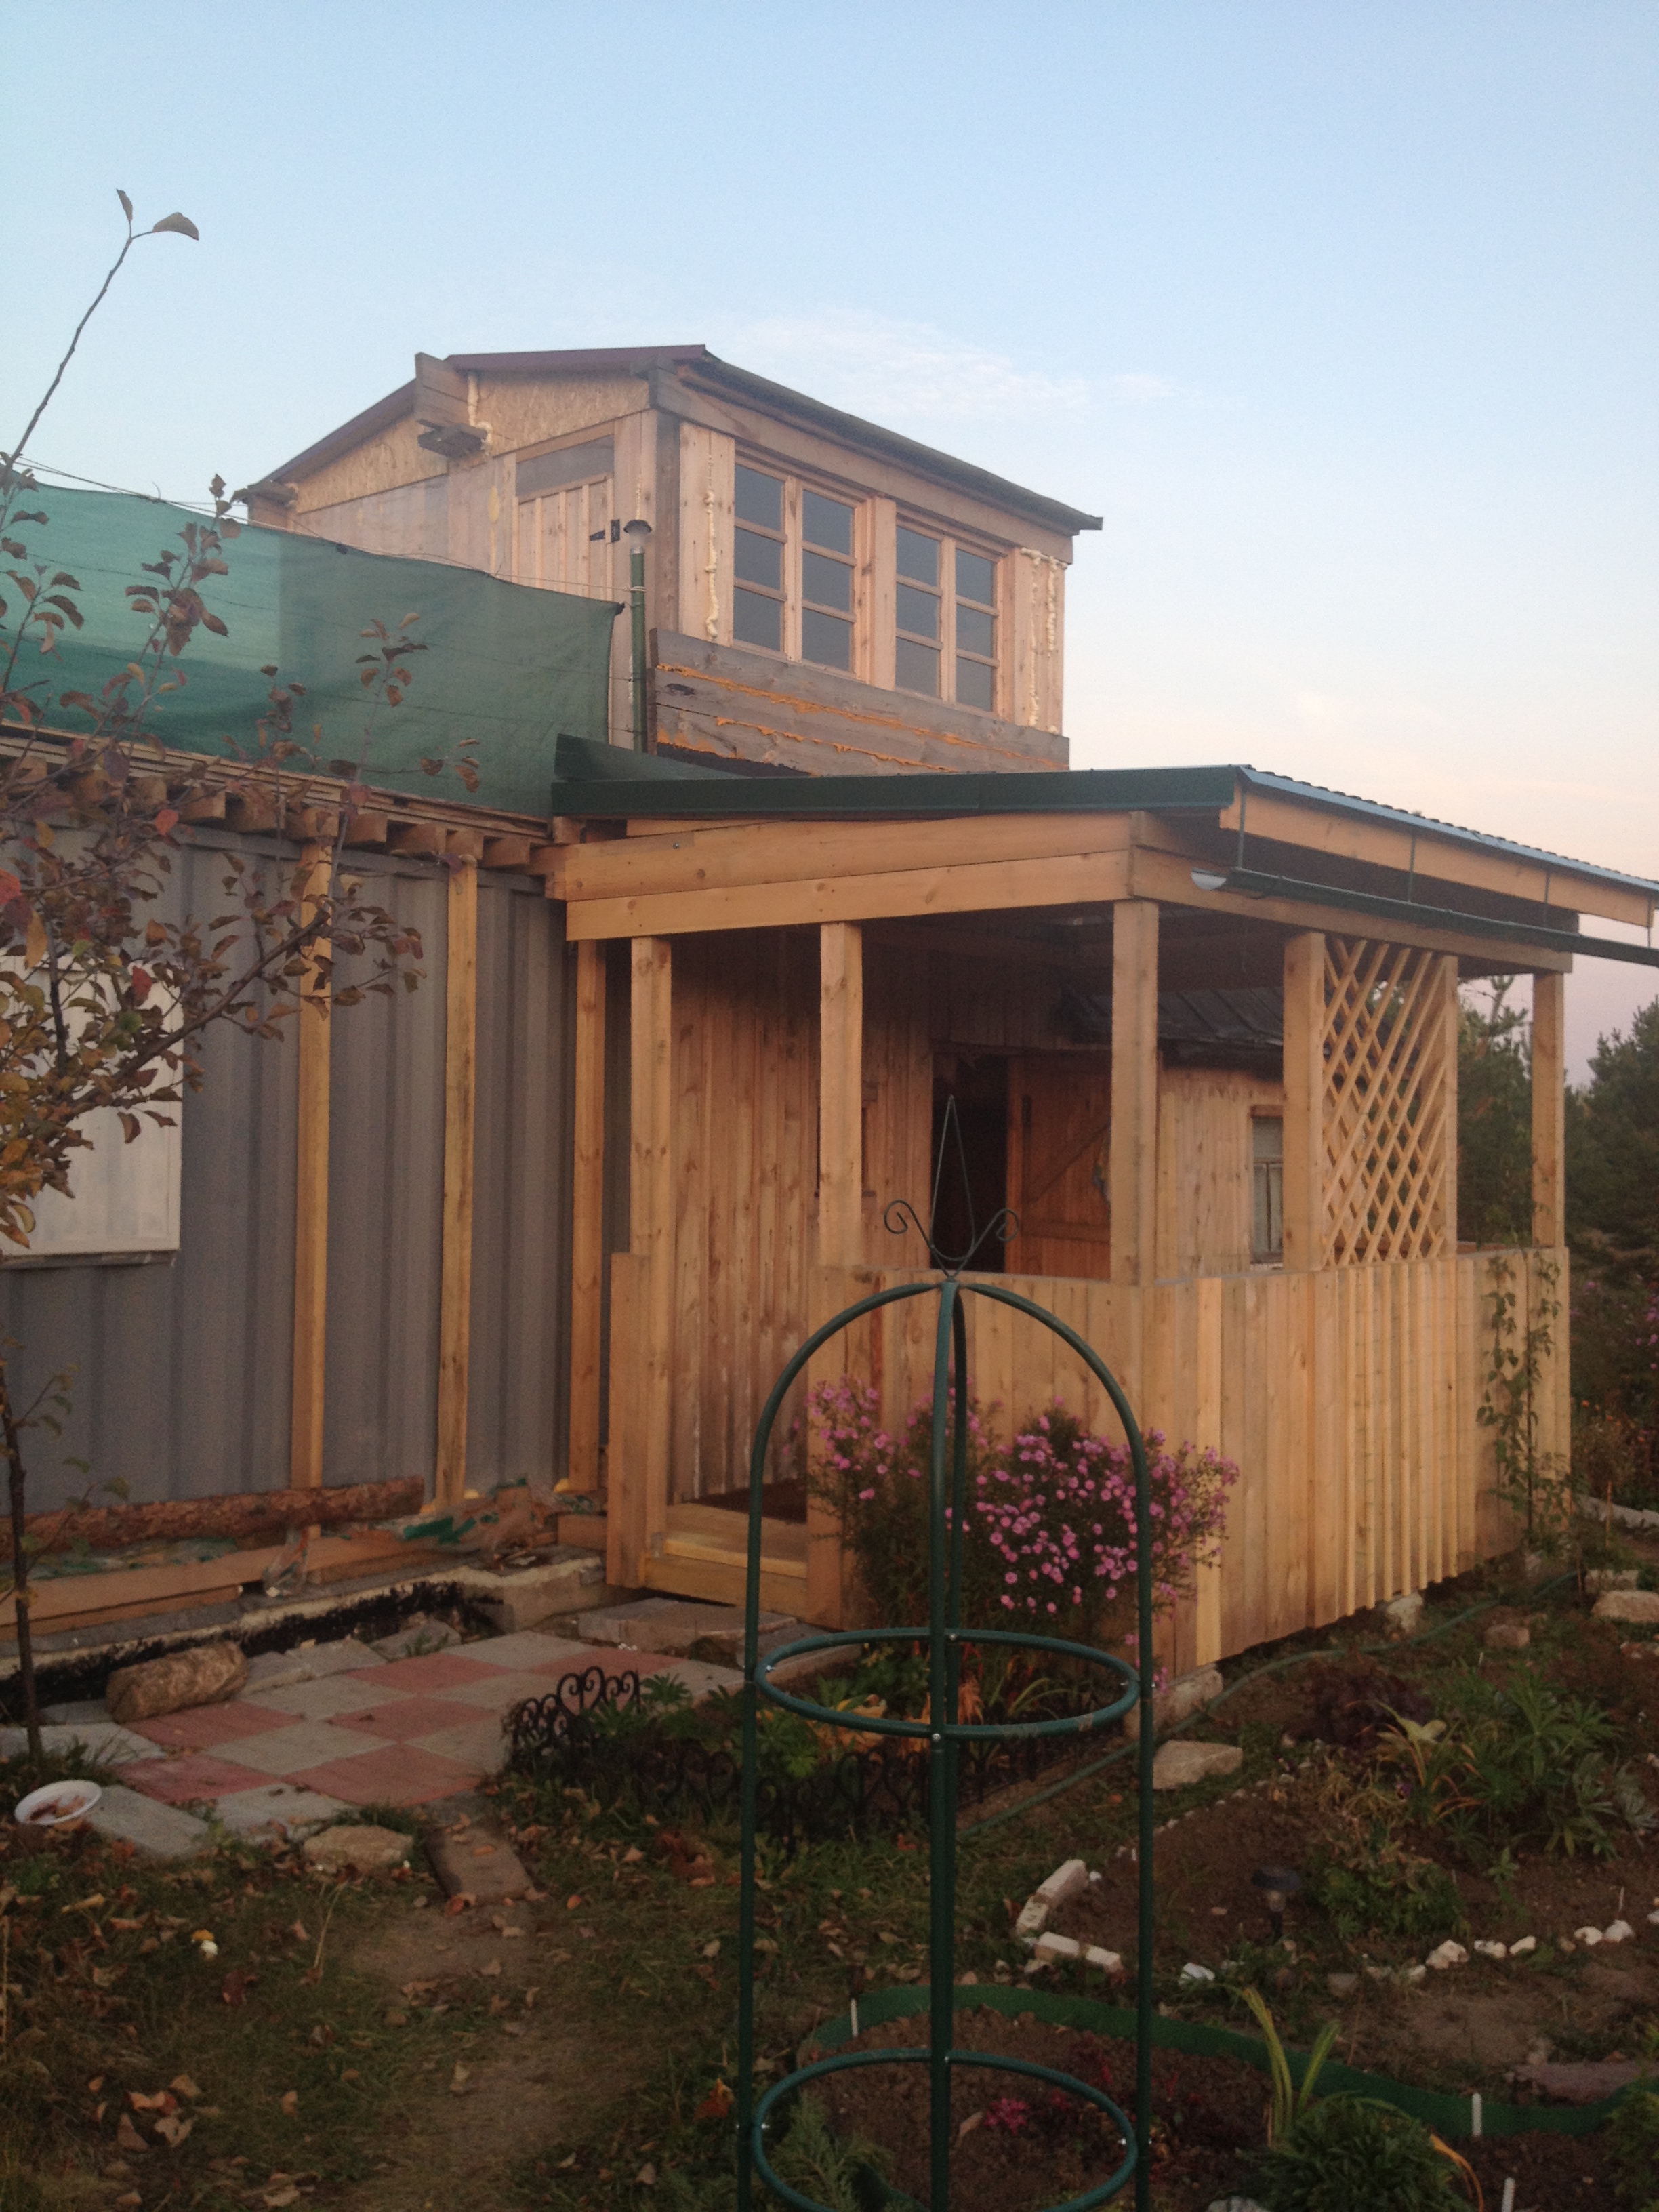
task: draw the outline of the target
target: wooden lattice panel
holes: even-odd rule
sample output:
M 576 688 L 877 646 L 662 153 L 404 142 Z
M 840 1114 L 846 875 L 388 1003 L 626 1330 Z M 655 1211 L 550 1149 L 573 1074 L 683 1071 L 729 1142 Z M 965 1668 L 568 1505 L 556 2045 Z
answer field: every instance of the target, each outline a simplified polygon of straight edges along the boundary
M 1455 1023 L 1449 1019 L 1449 996 L 1456 991 L 1453 963 L 1434 952 L 1329 936 L 1325 940 L 1322 1129 L 1324 1156 L 1324 1260 L 1327 1266 L 1434 1258 L 1455 1249 L 1455 1233 L 1446 1220 L 1447 1146 L 1454 1141 Z

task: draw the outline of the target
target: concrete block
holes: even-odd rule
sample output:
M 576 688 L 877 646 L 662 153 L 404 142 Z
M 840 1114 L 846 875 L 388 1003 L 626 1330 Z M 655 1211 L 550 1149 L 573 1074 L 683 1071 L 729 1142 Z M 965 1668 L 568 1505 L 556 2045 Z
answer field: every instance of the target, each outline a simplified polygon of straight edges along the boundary
M 354 1809 L 345 1802 L 287 1783 L 278 1782 L 228 1793 L 216 1799 L 213 1817 L 231 1834 L 242 1841 L 275 1844 L 298 1839 Z
M 1050 1963 L 1078 1959 L 1081 1956 L 1083 1948 L 1078 1940 L 1058 1933 L 1047 1932 L 1037 1938 L 1033 1955 L 1039 1960 Z
M 370 1824 L 330 1826 L 307 1838 L 301 1850 L 307 1864 L 331 1872 L 342 1872 L 349 1868 L 362 1874 L 406 1864 L 413 1847 L 413 1839 L 406 1833 Z
M 1209 1704 L 1221 1693 L 1224 1683 L 1219 1668 L 1212 1666 L 1194 1671 L 1175 1680 L 1153 1698 L 1154 1731 L 1159 1734 Z M 1139 1738 L 1140 1717 L 1139 1706 L 1132 1708 L 1124 1721 L 1125 1733 L 1132 1741 Z
M 1153 1789 L 1159 1791 L 1185 1788 L 1214 1777 L 1232 1775 L 1240 1770 L 1244 1757 L 1241 1747 L 1176 1740 L 1163 1744 L 1156 1756 L 1153 1770 Z
M 207 1823 L 191 1814 L 118 1785 L 112 1785 L 105 1789 L 100 1802 L 88 1816 L 89 1826 L 107 1840 L 131 1843 L 142 1856 L 164 1859 L 183 1859 L 198 1855 L 212 1846 L 213 1834 Z
M 590 1552 L 574 1550 L 544 1565 L 497 1575 L 474 1569 L 461 1577 L 468 1598 L 499 1632 L 508 1634 L 538 1627 L 555 1617 L 584 1610 L 595 1601 L 583 1593 L 604 1594 L 605 1571 L 603 1558 Z
M 81 1723 L 108 1722 L 109 1715 L 104 1699 L 98 1698 L 44 1705 L 40 1709 L 40 1719 L 46 1723 L 71 1725 Z
M 492 1824 L 481 1822 L 454 1829 L 430 1832 L 425 1838 L 426 1853 L 439 1881 L 447 1895 L 471 1894 L 478 1905 L 500 1903 L 520 1896 L 535 1884 L 500 1829 Z
M 1014 1933 L 1017 1939 L 1030 1944 L 1045 1929 L 1050 1907 L 1039 1896 L 1032 1895 L 1022 1908 L 1015 1924 Z
M 1608 1590 L 1598 1598 L 1593 1610 L 1595 1618 L 1629 1623 L 1659 1626 L 1659 1592 L 1634 1589 Z
M 1082 1954 L 1085 1964 L 1097 1968 L 1111 1976 L 1116 1976 L 1123 1972 L 1123 1963 L 1121 1954 L 1100 1946 L 1090 1945 L 1085 1947 Z
M 89 1763 L 116 1766 L 136 1759 L 165 1756 L 161 1747 L 106 1719 L 100 1723 L 44 1726 L 41 1732 L 44 1749 L 58 1757 L 82 1753 Z M 0 1729 L 0 1757 L 16 1757 L 27 1751 L 27 1731 L 20 1728 Z
M 1062 1863 L 1034 1892 L 1034 1897 L 1046 1904 L 1053 1911 L 1088 1886 L 1088 1872 L 1085 1861 L 1074 1857 Z

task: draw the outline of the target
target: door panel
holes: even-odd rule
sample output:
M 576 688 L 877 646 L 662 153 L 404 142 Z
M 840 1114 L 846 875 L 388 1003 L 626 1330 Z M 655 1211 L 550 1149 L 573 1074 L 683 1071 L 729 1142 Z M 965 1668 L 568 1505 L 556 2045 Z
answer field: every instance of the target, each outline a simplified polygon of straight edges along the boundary
M 1020 1233 L 1008 1246 L 1006 1264 L 1011 1272 L 1106 1280 L 1110 1272 L 1109 1153 L 1110 1054 L 1055 1050 L 1018 1055 L 1010 1066 L 1009 1202 L 1019 1218 Z

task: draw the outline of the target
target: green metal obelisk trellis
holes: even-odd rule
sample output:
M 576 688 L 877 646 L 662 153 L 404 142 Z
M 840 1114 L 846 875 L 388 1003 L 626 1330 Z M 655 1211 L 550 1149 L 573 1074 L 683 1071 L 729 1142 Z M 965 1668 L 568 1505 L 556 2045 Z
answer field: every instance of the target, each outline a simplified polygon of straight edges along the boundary
M 757 1428 L 750 1461 L 744 1671 L 738 2122 L 738 2211 L 750 2212 L 754 2174 L 795 2212 L 829 2211 L 777 2178 L 766 2154 L 769 2129 L 780 2105 L 816 2079 L 843 2069 L 898 2063 L 924 2063 L 930 2070 L 931 2212 L 949 2212 L 952 2069 L 968 2066 L 1025 2075 L 1102 2109 L 1121 2131 L 1127 2149 L 1120 2167 L 1104 2181 L 1052 2212 L 1080 2212 L 1109 2201 L 1134 2174 L 1137 2212 L 1148 2212 L 1152 2002 L 1152 1568 L 1148 1462 L 1140 1430 L 1123 1390 L 1091 1346 L 1055 1316 L 1022 1296 L 988 1282 L 959 1283 L 960 1260 L 945 1265 L 937 1279 L 881 1291 L 849 1306 L 811 1335 L 781 1370 Z M 1138 1699 L 1140 1705 L 1137 2087 L 1135 2127 L 1103 2091 L 1044 2066 L 953 2048 L 957 1765 L 960 1744 L 1085 1732 L 1120 1718 Z M 758 1709 L 761 1698 L 830 1727 L 927 1740 L 930 1771 L 930 2034 L 927 2047 L 838 2052 L 798 2069 L 754 2102 L 754 2003 Z M 1006 1631 L 963 1629 L 961 1600 L 969 1404 L 964 1297 L 987 1297 L 1027 1316 L 1061 1337 L 1108 1393 L 1128 1439 L 1135 1480 L 1139 1665 L 1072 1642 Z M 937 1297 L 930 1484 L 930 1607 L 926 1626 L 814 1634 L 757 1660 L 763 1479 L 772 1429 L 787 1393 L 814 1354 L 842 1328 L 878 1308 L 919 1297 Z M 1115 1674 L 1127 1686 L 1116 1701 L 1085 1715 L 1033 1723 L 963 1724 L 957 1715 L 962 1647 L 991 1642 L 1083 1660 Z M 929 1656 L 928 1720 L 855 1717 L 787 1692 L 770 1681 L 771 1668 L 785 1659 L 862 1644 L 922 1642 Z

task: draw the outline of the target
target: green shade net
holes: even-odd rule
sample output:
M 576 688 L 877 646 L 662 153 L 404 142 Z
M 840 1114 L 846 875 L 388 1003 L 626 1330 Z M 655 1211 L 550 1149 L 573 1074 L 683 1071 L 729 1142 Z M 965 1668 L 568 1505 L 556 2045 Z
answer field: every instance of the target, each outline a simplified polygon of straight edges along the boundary
M 458 799 L 468 796 L 453 774 L 429 781 L 418 768 L 422 757 L 453 759 L 467 738 L 480 780 L 474 803 L 545 817 L 550 810 L 555 746 L 561 733 L 605 744 L 612 604 L 508 583 L 465 568 L 380 556 L 289 532 L 246 526 L 224 545 L 228 575 L 208 580 L 201 596 L 228 629 L 223 638 L 200 628 L 168 674 L 184 676 L 184 686 L 157 702 L 151 726 L 169 747 L 214 755 L 252 750 L 272 681 L 260 669 L 274 663 L 285 680 L 306 686 L 295 727 L 329 760 L 357 760 L 368 708 L 357 657 L 378 647 L 360 635 L 375 619 L 393 631 L 406 614 L 419 615 L 410 633 L 428 648 L 412 659 L 413 684 L 400 707 L 380 708 L 363 780 L 373 786 Z M 76 577 L 83 628 L 63 631 L 56 657 L 43 657 L 27 641 L 12 682 L 44 703 L 54 727 L 81 728 L 85 718 L 55 703 L 66 690 L 94 694 L 142 649 L 151 623 L 125 596 L 163 550 L 183 556 L 179 533 L 199 517 L 161 501 L 45 486 L 21 501 L 49 520 L 13 529 L 28 550 L 25 570 L 42 562 Z M 20 602 L 4 584 L 14 617 Z

